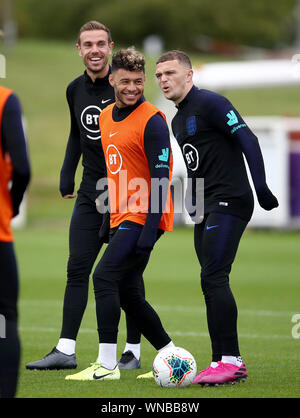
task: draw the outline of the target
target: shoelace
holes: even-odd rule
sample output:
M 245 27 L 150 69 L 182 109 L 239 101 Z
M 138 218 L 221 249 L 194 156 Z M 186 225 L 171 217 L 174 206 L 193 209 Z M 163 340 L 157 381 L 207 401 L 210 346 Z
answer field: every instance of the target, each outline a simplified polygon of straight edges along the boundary
M 99 368 L 100 366 L 101 368 L 101 363 L 93 362 L 94 363 L 90 363 L 90 368 L 94 368 L 92 369 L 95 370 Z

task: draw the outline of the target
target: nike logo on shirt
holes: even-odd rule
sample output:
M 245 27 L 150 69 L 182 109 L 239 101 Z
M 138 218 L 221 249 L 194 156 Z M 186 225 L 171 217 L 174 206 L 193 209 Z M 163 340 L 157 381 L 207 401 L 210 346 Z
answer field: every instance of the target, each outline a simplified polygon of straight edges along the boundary
M 110 138 L 117 134 L 119 132 L 113 132 L 115 133 L 110 133 L 109 136 Z
M 214 225 L 210 226 L 206 226 L 207 231 L 208 230 L 219 227 L 219 225 Z
M 103 104 L 108 103 L 106 102 L 113 100 L 111 99 L 105 99 L 107 100 L 102 99 L 101 103 Z

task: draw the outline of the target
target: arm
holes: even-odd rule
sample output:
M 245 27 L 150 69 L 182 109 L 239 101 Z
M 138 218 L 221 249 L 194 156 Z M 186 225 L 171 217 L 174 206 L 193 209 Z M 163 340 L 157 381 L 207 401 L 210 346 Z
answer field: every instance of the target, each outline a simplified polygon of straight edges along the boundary
M 27 150 L 26 142 L 22 122 L 22 113 L 20 104 L 18 98 L 13 93 L 7 100 L 4 108 L 2 122 L 2 131 L 3 151 L 9 154 L 13 167 L 12 186 L 10 192 L 12 197 L 13 211 L 13 217 L 19 214 L 19 207 L 22 201 L 25 192 L 30 180 L 30 165 Z
M 169 186 L 170 162 L 171 148 L 168 128 L 166 123 L 160 114 L 156 114 L 149 120 L 145 129 L 144 140 L 144 145 L 149 167 L 151 179 L 151 187 L 154 179 L 155 179 L 155 183 L 166 178 Z M 149 201 L 149 207 L 146 221 L 137 244 L 137 252 L 146 252 L 146 253 L 151 251 L 158 237 L 158 227 L 166 204 L 169 187 L 159 187 L 159 191 L 157 187 L 153 187 L 150 194 Z M 167 150 L 164 155 L 165 157 L 165 161 L 161 161 L 158 157 L 162 155 L 163 150 Z M 158 195 L 153 196 L 153 191 L 157 191 Z
M 67 92 L 67 99 L 69 107 L 71 124 L 69 137 L 66 149 L 64 160 L 60 174 L 60 183 L 59 188 L 62 196 L 66 198 L 71 198 L 77 195 L 73 194 L 75 185 L 74 180 L 75 175 L 78 164 L 81 154 L 80 137 L 80 133 L 75 116 L 71 99 L 70 94 L 70 90 L 68 87 Z
M 267 185 L 263 158 L 257 137 L 253 133 L 246 124 L 238 112 L 227 99 L 216 94 L 209 105 L 208 117 L 213 126 L 227 136 L 238 142 L 247 161 L 257 196 L 260 206 L 266 210 L 270 210 L 278 206 L 278 202 L 276 198 L 272 193 Z

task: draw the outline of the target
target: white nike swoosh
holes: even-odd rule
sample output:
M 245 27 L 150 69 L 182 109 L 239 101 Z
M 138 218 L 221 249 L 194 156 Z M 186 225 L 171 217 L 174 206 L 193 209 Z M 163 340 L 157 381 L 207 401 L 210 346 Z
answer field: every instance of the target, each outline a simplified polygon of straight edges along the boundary
M 102 99 L 101 103 L 103 104 L 108 103 L 106 102 L 113 100 L 111 99 L 104 100 Z
M 113 132 L 115 133 L 110 133 L 109 136 L 110 138 L 118 133 L 119 132 Z

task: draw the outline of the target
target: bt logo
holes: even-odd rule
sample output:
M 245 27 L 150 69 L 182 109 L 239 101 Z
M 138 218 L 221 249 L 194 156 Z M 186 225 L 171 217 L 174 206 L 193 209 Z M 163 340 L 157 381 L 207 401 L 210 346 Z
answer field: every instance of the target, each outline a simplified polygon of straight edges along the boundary
M 183 151 L 188 168 L 193 171 L 196 171 L 198 167 L 199 163 L 199 157 L 197 149 L 192 145 L 187 143 L 183 147 Z
M 115 145 L 111 144 L 107 147 L 106 154 L 107 157 L 106 162 L 107 166 L 111 174 L 115 174 L 119 172 L 121 170 L 122 164 L 122 157 L 119 151 Z
M 101 138 L 101 136 L 99 126 L 99 116 L 102 110 L 101 108 L 95 105 L 90 105 L 85 108 L 82 112 L 80 117 L 82 126 L 83 126 L 88 133 L 86 134 L 87 138 L 91 139 L 92 140 L 97 140 Z

